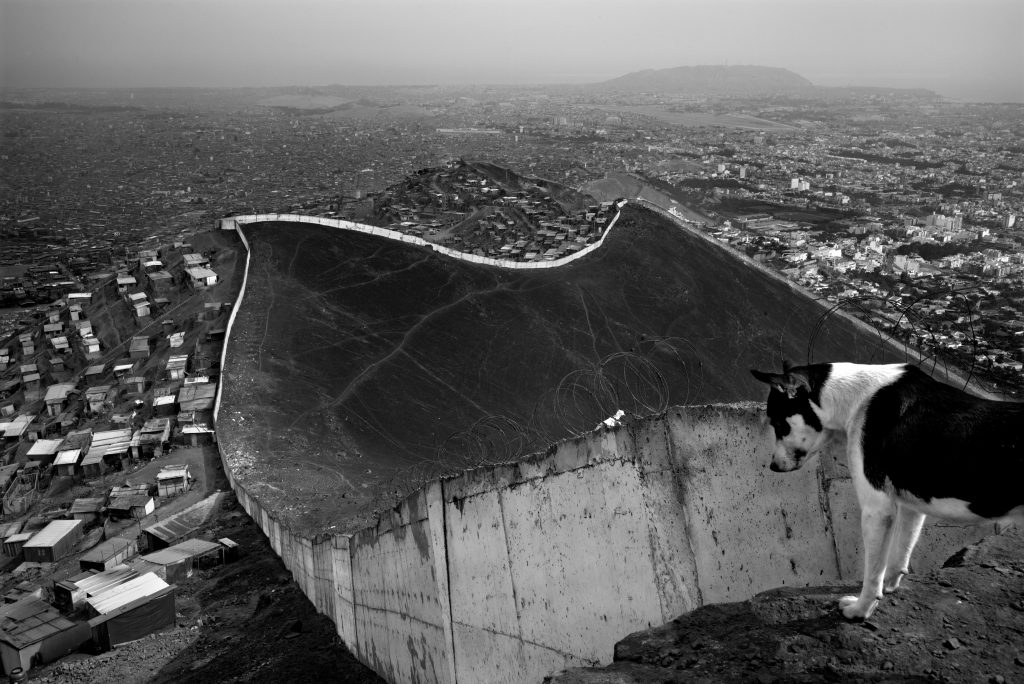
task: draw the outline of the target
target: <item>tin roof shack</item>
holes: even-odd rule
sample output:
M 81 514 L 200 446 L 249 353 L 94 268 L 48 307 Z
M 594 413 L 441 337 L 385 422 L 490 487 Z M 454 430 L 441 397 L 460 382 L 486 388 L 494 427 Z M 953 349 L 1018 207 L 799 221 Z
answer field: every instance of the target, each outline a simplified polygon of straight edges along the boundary
M 191 268 L 202 267 L 209 268 L 209 259 L 203 255 L 198 253 L 187 253 L 182 256 L 185 269 Z
M 130 429 L 118 429 L 97 432 L 93 434 L 92 444 L 81 464 L 84 477 L 95 477 L 100 475 L 109 468 L 120 470 L 124 468 L 129 457 L 132 434 Z
M 83 571 L 87 570 L 104 571 L 113 567 L 136 555 L 138 551 L 137 539 L 115 537 L 101 543 L 82 556 L 78 562 Z
M 216 272 L 204 267 L 194 267 L 184 269 L 189 278 L 189 283 L 194 290 L 201 290 L 216 285 L 218 281 L 218 277 Z
M 174 585 L 169 585 L 153 573 L 148 573 L 86 600 L 90 610 L 95 615 L 88 623 L 94 639 L 105 651 L 125 642 L 136 640 L 149 634 L 176 626 Z
M 150 569 L 159 576 L 170 583 L 180 582 L 192 576 L 194 569 L 204 567 L 211 567 L 221 563 L 222 553 L 222 546 L 218 543 L 200 539 L 190 539 L 140 557 L 145 564 L 140 564 L 136 567 Z
M 171 355 L 166 363 L 167 379 L 173 381 L 177 381 L 184 380 L 187 369 L 188 359 L 188 354 L 183 355 Z
M 44 399 L 48 416 L 55 417 L 61 413 L 66 407 L 68 403 L 68 395 L 76 389 L 74 383 L 56 383 L 47 388 Z
M 169 417 L 177 415 L 177 402 L 176 395 L 172 394 L 166 394 L 158 396 L 154 396 L 152 402 L 154 415 L 158 417 Z
M 149 338 L 146 336 L 133 336 L 130 343 L 129 354 L 130 358 L 135 359 L 144 359 L 149 357 L 150 353 L 150 347 Z
M 140 540 L 141 551 L 152 551 L 168 547 L 185 540 L 194 538 L 223 500 L 224 493 L 216 493 L 166 519 L 142 529 Z
M 125 376 L 122 380 L 122 385 L 128 394 L 143 394 L 146 389 L 146 380 L 145 376 L 139 376 Z
M 217 389 L 217 383 L 198 383 L 194 384 L 186 382 L 179 391 L 178 396 L 178 402 L 181 412 L 204 411 L 212 410 L 214 405 Z
M 136 459 L 151 458 L 158 458 L 166 452 L 169 444 L 171 432 L 171 418 L 160 417 L 151 419 L 145 422 L 142 428 L 134 434 L 131 443 L 132 454 Z
M 31 415 L 18 415 L 7 421 L 0 422 L 1 430 L 0 437 L 2 437 L 4 446 L 21 440 L 28 430 L 29 426 L 35 418 Z
M 216 443 L 216 434 L 214 429 L 202 424 L 191 424 L 182 426 L 182 437 L 190 446 L 194 447 L 210 445 Z
M 91 445 L 92 439 L 92 431 L 90 427 L 83 430 L 74 431 L 68 434 L 61 443 L 56 457 L 53 463 L 54 471 L 57 475 L 73 477 L 80 474 L 79 465 L 83 455 L 87 452 Z
M 13 558 L 17 558 L 21 556 L 23 547 L 26 542 L 34 536 L 35 532 L 19 532 L 11 535 L 3 540 L 3 555 Z
M 105 372 L 105 364 L 100 363 L 88 366 L 85 371 L 83 376 L 86 387 L 95 387 L 101 385 Z
M 176 496 L 177 494 L 186 492 L 190 488 L 194 481 L 190 473 L 189 466 L 187 465 L 169 465 L 164 467 L 156 476 L 159 496 L 166 498 Z
M 94 415 L 99 414 L 112 407 L 113 402 L 116 398 L 116 389 L 111 385 L 97 385 L 87 389 L 85 395 L 87 410 L 90 415 Z
M 143 484 L 133 485 L 116 486 L 111 489 L 106 508 L 108 513 L 112 519 L 117 520 L 128 518 L 141 519 L 153 512 L 157 506 L 155 500 L 149 489 L 149 485 Z
M 73 552 L 75 545 L 83 537 L 85 526 L 83 520 L 54 520 L 39 532 L 34 535 L 22 548 L 26 562 L 47 563 L 54 563 Z
M 92 527 L 99 523 L 101 518 L 101 512 L 105 503 L 105 497 L 89 497 L 87 498 L 78 498 L 73 501 L 68 513 L 73 519 L 83 521 L 86 528 Z
M 111 589 L 126 583 L 139 576 L 137 571 L 123 564 L 119 564 L 100 572 L 88 571 L 61 581 L 54 582 L 53 588 L 55 605 L 66 611 L 75 611 L 84 605 L 87 598 L 98 595 Z
M 37 598 L 25 598 L 15 603 L 0 606 L 0 654 L 5 672 L 9 674 L 15 668 L 20 668 L 27 673 L 34 664 L 44 664 L 58 659 L 74 651 L 91 637 L 91 631 L 87 623 L 75 623 L 61 615 L 56 609 Z
M 149 282 L 148 286 L 150 291 L 153 295 L 154 299 L 166 296 L 170 294 L 174 291 L 174 283 L 172 275 L 167 270 L 159 270 L 152 273 L 148 274 Z

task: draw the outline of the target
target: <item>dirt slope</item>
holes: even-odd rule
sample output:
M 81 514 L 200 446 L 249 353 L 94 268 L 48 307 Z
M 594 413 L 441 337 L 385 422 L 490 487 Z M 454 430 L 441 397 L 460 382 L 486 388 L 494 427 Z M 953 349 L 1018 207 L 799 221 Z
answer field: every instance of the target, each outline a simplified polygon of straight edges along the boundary
M 613 666 L 569 670 L 546 679 L 551 684 L 661 684 L 679 682 L 775 682 L 784 683 L 837 682 L 1024 682 L 1024 532 L 1019 530 L 987 538 L 946 562 L 946 567 L 923 576 L 910 575 L 898 593 L 884 600 L 868 622 L 852 623 L 843 619 L 836 608 L 837 596 L 855 592 L 856 587 L 840 585 L 798 589 L 777 589 L 759 594 L 749 601 L 705 606 L 662 627 L 630 635 L 616 645 Z
M 308 225 L 264 224 L 246 227 L 254 252 L 246 300 L 241 304 L 225 370 L 224 403 L 218 426 L 222 446 L 236 474 L 267 506 L 312 532 L 323 531 L 366 504 L 381 505 L 382 477 L 395 472 L 403 483 L 416 479 L 408 469 L 434 476 L 440 470 L 514 458 L 591 427 L 619 409 L 643 415 L 645 406 L 749 400 L 763 396 L 764 389 L 749 374 L 750 367 L 778 367 L 782 356 L 795 360 L 898 361 L 903 357 L 879 346 L 878 337 L 837 319 L 816 330 L 825 309 L 720 249 L 645 209 L 628 205 L 602 249 L 566 267 L 540 271 L 511 271 L 457 261 L 418 247 L 361 234 Z M 617 363 L 603 367 L 604 378 L 619 388 L 614 398 L 593 399 L 594 369 L 612 354 Z M 479 439 L 464 439 L 473 424 L 500 416 L 509 419 Z M 649 362 L 658 375 L 643 377 L 637 366 Z M 522 453 L 508 453 L 511 443 L 526 447 Z

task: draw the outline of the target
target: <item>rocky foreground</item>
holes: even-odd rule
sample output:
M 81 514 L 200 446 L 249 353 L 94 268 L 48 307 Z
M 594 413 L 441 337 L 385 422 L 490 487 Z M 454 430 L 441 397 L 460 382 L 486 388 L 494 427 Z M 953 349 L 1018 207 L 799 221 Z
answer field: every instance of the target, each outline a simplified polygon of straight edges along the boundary
M 897 593 L 883 600 L 869 621 L 854 623 L 843 620 L 835 604 L 839 596 L 856 592 L 856 587 L 839 584 L 811 588 L 770 590 L 743 602 L 705 606 L 666 625 L 630 635 L 616 645 L 612 666 L 570 669 L 545 679 L 549 684 L 665 684 L 679 682 L 995 682 L 1024 682 L 1024 531 L 1012 529 L 1001 535 L 994 535 L 956 554 L 940 569 L 924 575 L 909 575 Z

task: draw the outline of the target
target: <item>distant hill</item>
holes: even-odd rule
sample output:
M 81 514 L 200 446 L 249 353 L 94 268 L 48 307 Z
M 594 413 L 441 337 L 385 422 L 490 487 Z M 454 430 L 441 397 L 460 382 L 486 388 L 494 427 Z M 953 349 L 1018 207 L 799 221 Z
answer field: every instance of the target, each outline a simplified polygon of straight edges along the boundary
M 814 87 L 809 80 L 787 69 L 761 66 L 745 66 L 703 65 L 638 71 L 591 85 L 591 89 L 612 92 L 630 93 L 647 92 L 690 94 L 746 95 L 799 91 Z
M 246 293 L 231 339 L 218 435 L 240 478 L 266 483 L 263 495 L 291 497 L 279 507 L 313 528 L 338 521 L 339 506 L 379 505 L 385 496 L 373 480 L 396 468 L 432 466 L 458 468 L 484 454 L 492 460 L 514 458 L 516 448 L 539 448 L 576 430 L 589 429 L 619 408 L 640 414 L 642 406 L 764 399 L 765 391 L 748 369 L 778 367 L 782 356 L 806 362 L 811 339 L 814 360 L 895 361 L 903 357 L 843 319 L 833 318 L 817 329 L 825 308 L 711 243 L 638 206 L 627 205 L 603 248 L 569 266 L 547 270 L 512 270 L 481 266 L 438 255 L 431 250 L 372 236 L 305 224 L 258 224 L 244 229 L 254 249 Z M 612 355 L 604 378 L 618 398 L 595 402 L 592 368 Z M 481 419 L 490 425 L 483 433 L 466 434 Z

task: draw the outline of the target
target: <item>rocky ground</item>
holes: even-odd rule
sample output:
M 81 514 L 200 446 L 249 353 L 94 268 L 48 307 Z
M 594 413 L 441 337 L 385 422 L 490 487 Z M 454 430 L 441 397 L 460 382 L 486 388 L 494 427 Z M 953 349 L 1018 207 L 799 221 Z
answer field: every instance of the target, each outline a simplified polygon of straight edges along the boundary
M 855 592 L 856 587 L 838 585 L 812 588 L 771 590 L 744 602 L 706 606 L 661 627 L 628 636 L 616 645 L 613 664 L 604 668 L 574 668 L 548 678 L 549 684 L 664 684 L 680 682 L 758 682 L 799 683 L 822 682 L 1024 682 L 1024 531 L 1018 530 L 988 538 L 951 558 L 942 569 L 921 576 L 910 575 L 896 594 L 884 600 L 867 622 L 847 622 L 835 608 L 838 596 Z

